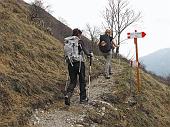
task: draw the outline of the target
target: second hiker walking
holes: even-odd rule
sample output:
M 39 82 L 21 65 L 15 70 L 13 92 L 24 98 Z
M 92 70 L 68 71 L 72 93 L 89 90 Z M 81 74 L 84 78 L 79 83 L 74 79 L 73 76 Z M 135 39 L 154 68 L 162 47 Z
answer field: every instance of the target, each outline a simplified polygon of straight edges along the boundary
M 104 35 L 100 35 L 100 40 L 98 45 L 100 50 L 101 51 L 103 55 L 106 60 L 104 68 L 104 74 L 106 79 L 110 79 L 110 75 L 112 74 L 111 62 L 113 50 L 111 50 L 115 47 L 119 47 L 119 45 L 116 45 L 114 41 L 113 40 L 113 39 L 111 35 L 111 31 L 108 29 L 106 30 Z

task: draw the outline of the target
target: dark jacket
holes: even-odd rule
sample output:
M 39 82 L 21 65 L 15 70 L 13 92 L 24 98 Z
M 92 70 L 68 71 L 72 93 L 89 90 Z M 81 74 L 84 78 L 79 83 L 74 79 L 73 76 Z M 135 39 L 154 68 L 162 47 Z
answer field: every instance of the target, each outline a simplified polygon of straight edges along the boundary
M 100 35 L 100 39 L 99 48 L 103 53 L 107 53 L 108 52 L 112 49 L 112 46 L 111 39 L 112 41 L 111 37 L 105 34 L 104 35 Z M 101 43 L 103 41 L 107 44 L 104 46 L 102 46 Z

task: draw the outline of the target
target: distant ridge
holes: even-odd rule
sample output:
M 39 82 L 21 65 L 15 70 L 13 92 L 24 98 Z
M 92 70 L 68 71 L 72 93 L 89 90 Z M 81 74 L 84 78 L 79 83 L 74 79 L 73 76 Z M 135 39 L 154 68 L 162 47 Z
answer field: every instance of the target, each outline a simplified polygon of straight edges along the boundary
M 170 73 L 170 48 L 164 48 L 166 49 L 162 49 L 157 51 L 145 56 L 141 57 L 140 60 L 146 67 L 147 70 L 152 72 L 158 75 L 163 76 L 164 76 L 164 77 L 169 75 Z

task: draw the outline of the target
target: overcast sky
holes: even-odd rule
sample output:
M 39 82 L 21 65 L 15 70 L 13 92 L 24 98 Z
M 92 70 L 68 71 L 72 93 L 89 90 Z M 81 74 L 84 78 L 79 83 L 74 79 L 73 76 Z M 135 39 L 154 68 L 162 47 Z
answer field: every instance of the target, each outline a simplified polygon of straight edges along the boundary
M 135 12 L 139 12 L 140 10 L 142 13 L 142 18 L 138 23 L 134 24 L 125 31 L 122 35 L 122 39 L 126 39 L 127 37 L 127 32 L 134 32 L 135 29 L 139 32 L 143 32 L 142 31 L 146 33 L 146 37 L 138 39 L 139 56 L 143 56 L 146 55 L 163 48 L 170 48 L 170 39 L 169 41 L 170 33 L 170 0 L 129 0 L 129 4 Z M 43 0 L 46 4 L 51 6 L 51 10 L 54 12 L 50 13 L 56 18 L 61 17 L 67 21 L 67 23 L 72 29 L 75 28 L 85 29 L 86 24 L 88 23 L 92 26 L 101 26 L 102 22 L 103 19 L 101 14 L 108 2 L 107 0 Z M 135 47 L 133 41 L 133 39 L 128 39 L 130 40 L 125 41 L 125 43 L 121 45 L 120 51 L 124 56 L 128 56 L 129 52 L 131 57 L 135 52 Z M 24 0 L 29 3 L 34 0 Z

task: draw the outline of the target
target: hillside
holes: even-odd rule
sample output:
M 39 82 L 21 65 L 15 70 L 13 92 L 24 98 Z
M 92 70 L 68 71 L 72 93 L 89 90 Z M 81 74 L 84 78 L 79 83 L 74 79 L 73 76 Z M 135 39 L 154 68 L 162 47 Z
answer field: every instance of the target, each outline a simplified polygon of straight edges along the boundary
M 170 63 L 170 48 L 165 48 L 167 49 L 162 49 L 152 53 L 146 56 L 140 58 L 140 61 L 145 65 L 147 70 L 152 72 L 158 75 L 165 77 L 169 75 L 170 75 L 170 67 L 169 69 Z
M 65 84 L 66 74 L 66 66 L 64 62 L 63 55 L 63 46 L 61 42 L 38 27 L 34 23 L 29 20 L 29 9 L 28 5 L 21 0 L 1 0 L 0 3 L 0 67 L 0 82 L 1 80 L 0 89 L 0 126 L 13 126 L 24 125 L 28 122 L 28 118 L 31 116 L 33 109 L 49 107 L 47 106 L 57 100 L 60 96 L 64 96 L 62 92 Z
M 127 60 L 121 58 L 119 64 L 119 59 L 113 59 L 114 74 L 110 80 L 105 80 L 101 74 L 104 62 L 103 57 L 95 57 L 93 62 L 92 73 L 93 82 L 90 90 L 91 94 L 91 101 L 98 100 L 96 103 L 89 103 L 89 107 L 80 106 L 77 101 L 78 99 L 73 100 L 71 108 L 66 108 L 63 103 L 63 94 L 66 78 L 66 66 L 63 57 L 63 44 L 55 37 L 46 32 L 29 20 L 29 6 L 21 0 L 1 0 L 0 3 L 0 77 L 0 127 L 23 127 L 44 126 L 42 122 L 45 122 L 47 127 L 48 122 L 57 122 L 52 118 L 61 118 L 64 113 L 70 118 L 72 117 L 66 113 L 74 114 L 77 116 L 81 115 L 83 108 L 83 116 L 83 120 L 88 120 L 71 123 L 73 125 L 80 124 L 86 127 L 94 125 L 98 127 L 142 127 L 140 126 L 149 127 L 158 127 L 162 126 L 166 127 L 170 127 L 170 99 L 170 87 L 159 82 L 148 74 L 141 71 L 142 91 L 139 95 L 136 95 L 134 84 L 134 78 L 130 76 L 132 69 L 130 68 Z M 133 95 L 136 103 L 132 104 L 129 100 L 132 96 Z M 38 125 L 34 122 L 37 118 L 41 118 Z M 133 87 L 131 94 L 130 92 L 131 84 Z M 105 111 L 104 115 L 102 114 L 101 109 Z M 101 101 L 105 103 L 103 104 L 98 103 Z M 78 94 L 75 94 L 75 98 L 77 98 Z M 57 127 L 57 123 L 52 125 Z M 57 115 L 53 113 L 56 110 Z M 57 121 L 61 123 L 65 121 Z M 88 66 L 88 59 L 86 65 Z M 42 114 L 39 114 L 40 110 Z M 134 69 L 133 74 L 135 75 Z
M 51 103 L 60 93 L 58 89 L 58 85 L 63 84 L 61 80 L 64 80 L 64 69 L 62 47 L 58 40 L 47 35 L 42 31 L 39 30 L 26 19 L 27 15 L 27 11 L 26 6 L 22 1 L 9 0 L 0 1 L 0 44 L 1 48 L 0 49 L 0 81 L 1 79 L 0 92 L 1 96 L 0 97 L 0 122 L 1 126 L 5 126 L 9 125 L 13 126 L 18 123 L 22 125 L 25 120 L 24 116 L 29 117 L 31 114 L 31 109 L 41 107 L 45 105 L 43 104 Z

